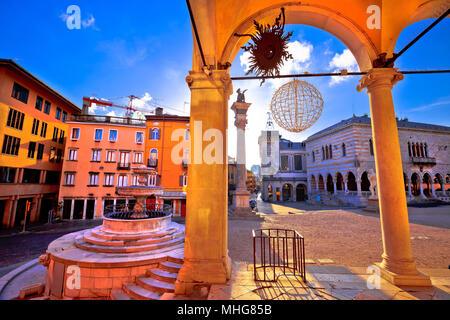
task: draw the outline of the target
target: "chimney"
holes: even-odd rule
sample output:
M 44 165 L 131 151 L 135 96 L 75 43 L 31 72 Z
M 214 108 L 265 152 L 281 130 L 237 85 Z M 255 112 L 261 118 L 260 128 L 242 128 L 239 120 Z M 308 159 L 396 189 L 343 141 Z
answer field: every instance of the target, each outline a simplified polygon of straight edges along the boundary
M 163 115 L 163 108 L 159 107 L 158 106 L 155 110 L 155 115 Z

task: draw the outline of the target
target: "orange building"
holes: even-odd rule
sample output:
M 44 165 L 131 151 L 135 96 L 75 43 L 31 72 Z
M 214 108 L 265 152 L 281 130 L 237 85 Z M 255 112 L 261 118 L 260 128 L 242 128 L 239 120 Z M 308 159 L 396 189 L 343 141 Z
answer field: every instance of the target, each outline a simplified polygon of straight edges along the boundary
M 145 159 L 147 159 L 147 166 L 155 169 L 155 173 L 154 177 L 155 185 L 163 188 L 163 192 L 161 196 L 146 201 L 150 202 L 154 202 L 171 205 L 175 215 L 185 216 L 186 212 L 186 199 L 187 173 L 189 153 L 189 117 L 164 114 L 162 109 L 158 108 L 155 115 L 146 116 L 147 134 L 148 136 L 145 145 Z
M 58 207 L 57 203 L 61 169 L 68 127 L 66 121 L 70 115 L 79 113 L 81 111 L 77 106 L 11 60 L 0 59 L 0 211 L 0 227 L 7 228 L 21 225 L 27 215 L 27 222 L 47 221 L 49 211 Z M 27 203 L 31 205 L 26 213 Z
M 88 219 L 101 218 L 105 209 L 108 205 L 119 205 L 131 203 L 135 199 L 116 195 L 116 186 L 131 186 L 136 184 L 136 178 L 132 174 L 131 168 L 144 165 L 144 154 L 145 132 L 146 128 L 145 120 L 84 114 L 71 117 L 68 122 L 69 128 L 69 134 L 66 146 L 59 198 L 62 205 L 62 219 Z

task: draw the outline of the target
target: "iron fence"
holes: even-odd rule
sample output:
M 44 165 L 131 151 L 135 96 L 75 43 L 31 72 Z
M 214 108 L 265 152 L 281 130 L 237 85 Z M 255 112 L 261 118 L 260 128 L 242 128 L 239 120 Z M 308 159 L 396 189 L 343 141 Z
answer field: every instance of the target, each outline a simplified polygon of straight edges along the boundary
M 282 229 L 261 229 L 259 230 L 253 230 L 253 249 L 254 277 L 254 281 L 276 282 L 280 275 L 276 272 L 286 275 L 286 272 L 298 275 L 306 282 L 305 250 L 304 243 L 304 237 L 294 230 Z M 261 269 L 263 273 L 262 277 L 258 276 Z

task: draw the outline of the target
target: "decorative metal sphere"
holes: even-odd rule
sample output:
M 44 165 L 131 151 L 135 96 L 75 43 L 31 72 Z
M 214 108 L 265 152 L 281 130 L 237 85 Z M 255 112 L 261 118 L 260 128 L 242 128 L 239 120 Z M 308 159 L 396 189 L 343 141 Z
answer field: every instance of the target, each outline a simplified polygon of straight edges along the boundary
M 278 89 L 273 96 L 271 103 L 271 109 L 272 115 L 276 123 L 281 127 L 290 132 L 301 132 L 312 126 L 320 117 L 322 113 L 324 102 L 320 92 L 312 85 L 306 82 L 298 80 L 293 80 Z

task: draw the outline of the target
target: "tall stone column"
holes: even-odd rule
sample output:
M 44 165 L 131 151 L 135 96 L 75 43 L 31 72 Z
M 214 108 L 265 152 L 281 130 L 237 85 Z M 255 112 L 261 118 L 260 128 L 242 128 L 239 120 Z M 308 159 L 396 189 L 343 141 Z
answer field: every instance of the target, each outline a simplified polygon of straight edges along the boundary
M 377 178 L 383 245 L 383 260 L 379 265 L 382 277 L 396 285 L 431 286 L 431 282 L 429 277 L 419 273 L 412 256 L 406 196 L 404 189 L 404 183 L 402 163 L 397 126 L 391 89 L 398 81 L 403 79 L 403 75 L 392 68 L 379 68 L 370 70 L 361 80 L 357 90 L 361 91 L 366 87 L 370 100 L 371 116 Z
M 184 263 L 180 271 L 175 286 L 175 294 L 190 295 L 194 288 L 205 286 L 215 283 L 226 283 L 231 274 L 231 261 L 228 255 L 227 233 L 228 189 L 228 177 L 227 154 L 228 99 L 232 92 L 232 84 L 229 76 L 225 70 L 215 70 L 209 77 L 203 72 L 190 71 L 190 75 L 186 79 L 191 91 L 191 106 L 190 121 L 191 139 L 189 171 L 189 179 L 187 189 L 187 209 L 186 218 Z
M 245 133 L 247 122 L 247 111 L 251 104 L 243 102 L 234 102 L 231 108 L 235 114 L 235 124 L 237 131 L 237 151 L 236 156 L 237 170 L 236 189 L 233 195 L 233 207 L 232 216 L 238 216 L 251 215 L 252 211 L 249 206 L 250 194 L 247 189 L 246 183 L 247 179 L 246 158 L 246 144 Z

